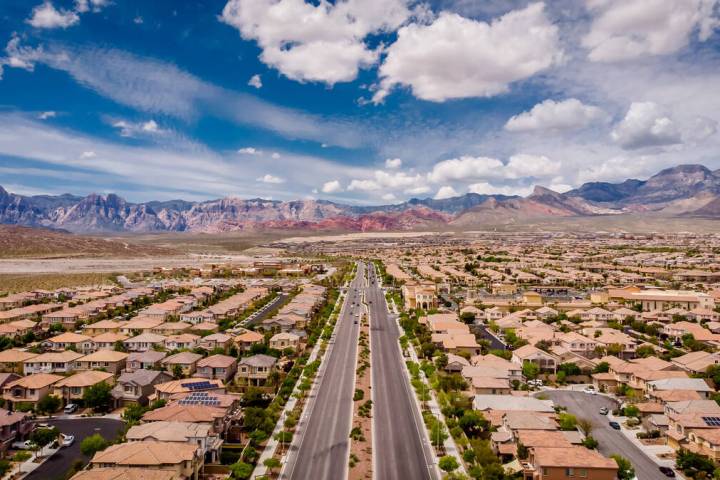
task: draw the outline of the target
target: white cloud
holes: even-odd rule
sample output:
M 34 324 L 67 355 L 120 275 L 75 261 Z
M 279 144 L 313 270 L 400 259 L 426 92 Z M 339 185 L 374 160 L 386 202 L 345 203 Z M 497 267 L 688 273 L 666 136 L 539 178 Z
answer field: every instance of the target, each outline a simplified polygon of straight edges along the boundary
M 84 151 L 80 156 L 81 159 L 87 159 L 96 157 L 98 155 L 93 151 Z
M 380 170 L 373 171 L 373 179 L 353 179 L 346 190 L 351 191 L 374 191 L 387 189 L 394 190 L 402 190 L 406 193 L 409 191 L 413 191 L 424 186 L 426 182 L 425 177 L 419 174 L 409 175 L 404 172 L 387 172 Z
M 719 24 L 715 11 L 717 0 L 587 0 L 587 5 L 594 18 L 589 32 L 582 40 L 582 45 L 590 50 L 588 56 L 591 61 L 610 62 L 633 59 L 646 55 L 662 55 L 675 52 L 687 46 L 693 33 L 697 31 L 699 40 L 706 41 Z
M 140 25 L 144 23 L 144 21 L 143 17 L 139 16 L 137 16 L 133 19 L 133 23 Z
M 75 9 L 78 13 L 86 13 L 92 8 L 93 12 L 98 12 L 104 7 L 110 4 L 110 0 L 76 0 L 75 3 L 76 6 Z M 134 23 L 138 23 L 137 21 Z
M 112 121 L 112 126 L 120 131 L 120 135 L 124 137 L 134 137 L 140 135 L 159 135 L 169 133 L 165 130 L 161 129 L 157 123 L 153 119 L 143 122 L 133 122 L 125 120 L 116 120 Z
M 45 111 L 38 114 L 38 118 L 42 120 L 46 120 L 57 116 L 57 113 L 54 111 Z
M 322 193 L 336 193 L 342 191 L 342 187 L 339 181 L 337 180 L 333 180 L 324 183 L 321 189 Z
M 412 195 L 419 195 L 429 193 L 431 190 L 429 186 L 425 185 L 426 186 L 413 187 L 415 188 L 410 188 L 404 191 L 405 194 Z
M 511 196 L 515 195 L 526 196 L 532 193 L 533 187 L 531 186 L 494 185 L 487 182 L 479 182 L 468 186 L 468 192 L 484 195 L 504 195 Z
M 428 25 L 415 23 L 402 27 L 398 32 L 398 40 L 387 48 L 387 55 L 379 70 L 381 80 L 379 88 L 373 96 L 373 101 L 380 103 L 395 85 L 408 85 L 416 97 L 426 100 L 441 102 L 452 98 L 489 97 L 508 91 L 510 83 L 530 77 L 560 61 L 561 53 L 558 43 L 558 29 L 545 16 L 543 3 L 535 3 L 522 10 L 513 11 L 489 23 L 472 20 L 450 12 L 442 12 L 436 20 Z
M 381 196 L 384 201 L 392 202 L 397 200 L 397 198 L 394 194 L 390 193 L 388 193 Z
M 439 200 L 440 199 L 444 199 L 458 196 L 460 194 L 451 186 L 441 186 L 438 190 L 434 198 Z
M 517 115 L 510 118 L 505 125 L 505 129 L 512 132 L 558 130 L 570 130 L 583 128 L 594 122 L 604 120 L 608 118 L 603 110 L 595 106 L 585 104 L 574 98 L 558 101 L 548 99 L 534 106 L 531 110 Z
M 611 137 L 623 148 L 629 150 L 653 146 L 659 146 L 676 144 L 682 141 L 681 134 L 675 123 L 670 117 L 659 105 L 653 102 L 633 102 L 623 120 L 612 130 Z
M 497 176 L 503 167 L 503 163 L 497 159 L 486 157 L 478 157 L 462 156 L 462 157 L 442 161 L 435 164 L 432 170 L 428 175 L 429 180 L 436 183 L 441 183 L 449 181 L 470 181 L 483 179 Z
M 274 152 L 271 154 L 271 158 L 276 160 L 281 158 L 281 154 L 277 153 L 278 152 Z
M 389 158 L 385 160 L 385 167 L 389 169 L 397 169 L 401 167 L 402 165 L 402 160 L 399 158 Z
M 281 184 L 285 182 L 286 181 L 282 178 L 269 174 L 265 174 L 265 175 L 257 179 L 260 182 L 274 184 Z
M 52 29 L 55 28 L 67 28 L 78 23 L 80 19 L 76 12 L 64 10 L 57 10 L 49 0 L 35 7 L 32 12 L 32 16 L 27 21 L 30 25 L 36 28 Z
M 240 154 L 247 155 L 259 155 L 263 152 L 262 151 L 253 147 L 245 147 L 238 150 L 239 155 Z
M 530 177 L 543 178 L 556 176 L 562 170 L 562 164 L 558 161 L 554 161 L 543 155 L 517 154 L 511 156 L 507 164 L 501 173 L 504 178 L 515 179 Z
M 377 52 L 370 49 L 363 41 L 371 33 L 392 32 L 410 16 L 405 0 L 350 0 L 334 3 L 322 1 L 315 4 L 300 0 L 230 0 L 223 9 L 221 20 L 239 30 L 242 37 L 247 40 L 255 40 L 263 51 L 259 58 L 262 62 L 276 69 L 289 78 L 300 81 L 317 81 L 329 84 L 351 81 L 356 78 L 359 68 L 373 64 L 377 58 Z
M 262 88 L 263 84 L 262 83 L 261 76 L 258 74 L 256 74 L 252 76 L 248 82 L 248 85 L 258 89 Z
M 362 191 L 373 191 L 380 190 L 381 186 L 373 180 L 365 180 L 353 179 L 348 186 L 347 191 L 353 191 L 357 190 Z

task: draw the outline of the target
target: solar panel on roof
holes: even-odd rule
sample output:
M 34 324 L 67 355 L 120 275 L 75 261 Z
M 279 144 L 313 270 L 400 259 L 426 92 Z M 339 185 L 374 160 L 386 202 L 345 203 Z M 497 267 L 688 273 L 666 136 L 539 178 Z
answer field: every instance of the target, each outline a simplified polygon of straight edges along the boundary
M 702 417 L 703 421 L 709 426 L 718 427 L 720 427 L 720 417 Z

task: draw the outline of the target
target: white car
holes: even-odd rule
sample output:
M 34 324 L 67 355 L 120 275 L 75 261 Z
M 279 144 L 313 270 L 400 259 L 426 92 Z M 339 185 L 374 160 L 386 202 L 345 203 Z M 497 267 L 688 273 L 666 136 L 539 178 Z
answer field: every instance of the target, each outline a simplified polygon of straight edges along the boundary
M 10 446 L 14 449 L 23 450 L 27 450 L 32 448 L 33 444 L 30 440 L 24 440 L 26 441 L 13 442 Z
M 60 437 L 60 445 L 64 447 L 67 446 L 71 446 L 75 439 L 76 438 L 72 435 L 67 435 L 61 432 Z
M 584 389 L 583 392 L 589 394 L 594 395 L 597 393 L 595 389 L 592 387 L 588 387 Z

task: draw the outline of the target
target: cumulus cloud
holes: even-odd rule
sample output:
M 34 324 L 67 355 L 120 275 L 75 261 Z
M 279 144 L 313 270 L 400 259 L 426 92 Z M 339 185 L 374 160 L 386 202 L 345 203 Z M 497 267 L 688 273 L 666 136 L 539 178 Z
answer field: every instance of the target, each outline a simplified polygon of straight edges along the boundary
M 75 5 L 76 5 L 75 10 L 79 13 L 84 13 L 90 11 L 91 9 L 95 12 L 99 12 L 102 8 L 110 4 L 110 0 L 76 0 Z M 142 24 L 142 18 L 140 22 Z M 138 23 L 137 21 L 134 23 Z
M 238 153 L 240 154 L 247 155 L 259 155 L 263 152 L 261 150 L 257 149 L 254 147 L 246 147 L 238 149 Z
M 353 179 L 348 186 L 348 191 L 353 191 L 357 190 L 362 191 L 375 191 L 381 188 L 379 184 L 373 180 L 369 180 L 367 179 L 363 180 L 357 179 Z
M 657 104 L 653 102 L 633 102 L 622 121 L 611 131 L 611 137 L 624 149 L 630 150 L 654 146 L 661 146 L 681 143 L 682 139 L 680 131 L 671 117 Z
M 270 174 L 266 174 L 263 176 L 258 178 L 257 181 L 265 183 L 274 184 L 281 184 L 285 182 L 286 181 L 282 178 Z
M 390 193 L 388 193 L 383 195 L 382 194 L 382 199 L 386 201 L 392 202 L 397 200 L 397 198 L 394 194 Z
M 271 158 L 276 160 L 281 158 L 282 157 L 281 154 L 277 153 L 278 152 L 274 152 L 271 154 Z
M 419 174 L 409 175 L 404 172 L 387 172 L 380 170 L 376 170 L 373 174 L 373 178 L 369 179 L 353 179 L 348 187 L 348 191 L 375 191 L 383 189 L 402 190 L 406 192 L 411 191 L 423 186 L 426 182 L 425 177 Z
M 519 154 L 511 156 L 502 173 L 503 177 L 511 179 L 516 179 L 528 177 L 542 178 L 547 177 L 552 177 L 560 173 L 562 166 L 561 162 L 549 159 L 548 157 L 541 155 Z
M 342 187 L 339 181 L 337 180 L 333 180 L 324 183 L 321 189 L 322 193 L 336 193 L 342 191 Z
M 385 160 L 385 167 L 389 169 L 397 169 L 401 167 L 402 165 L 402 160 L 399 158 L 389 158 Z
M 486 157 L 480 157 L 462 156 L 462 157 L 442 161 L 435 164 L 432 170 L 428 175 L 429 180 L 436 183 L 442 183 L 450 181 L 470 181 L 483 179 L 497 176 L 499 171 L 504 167 L 503 163 L 497 159 Z
M 221 17 L 222 21 L 238 29 L 243 39 L 256 41 L 262 50 L 260 61 L 276 69 L 289 78 L 300 81 L 317 81 L 329 84 L 351 81 L 356 78 L 359 68 L 373 64 L 377 58 L 377 52 L 368 47 L 364 40 L 369 34 L 393 31 L 405 21 L 410 14 L 405 0 L 350 0 L 334 3 L 323 1 L 312 3 L 301 0 L 230 0 L 224 7 Z
M 458 196 L 460 194 L 451 186 L 446 186 L 441 186 L 434 197 L 436 199 L 444 199 Z
M 517 195 L 526 196 L 532 193 L 533 187 L 531 186 L 525 186 L 521 187 L 505 185 L 496 185 L 486 182 L 478 182 L 468 186 L 468 192 L 484 195 L 505 195 L 510 196 Z
M 98 155 L 93 151 L 84 151 L 80 156 L 81 159 L 87 159 L 96 157 Z
M 587 6 L 593 16 L 592 24 L 589 32 L 582 40 L 583 46 L 589 49 L 589 60 L 601 62 L 612 62 L 632 59 L 647 55 L 661 55 L 673 53 L 688 45 L 693 33 L 697 30 L 699 41 L 707 40 L 720 23 L 715 13 L 716 0 L 587 0 Z
M 262 88 L 263 84 L 262 83 L 261 76 L 258 74 L 256 74 L 252 76 L 248 82 L 248 85 L 258 89 Z
M 535 3 L 521 10 L 515 10 L 489 23 L 472 20 L 450 12 L 442 12 L 435 21 L 429 24 L 413 23 L 398 29 L 398 40 L 387 48 L 387 55 L 379 70 L 380 84 L 372 100 L 380 103 L 395 85 L 408 85 L 416 97 L 426 100 L 440 102 L 454 98 L 487 97 L 507 92 L 510 83 L 527 78 L 557 63 L 561 58 L 561 52 L 558 42 L 558 29 L 546 17 L 543 3 Z
M 594 122 L 604 120 L 608 118 L 603 110 L 595 106 L 583 104 L 579 99 L 572 98 L 556 102 L 550 98 L 536 105 L 529 111 L 511 117 L 504 126 L 507 131 L 517 132 L 559 130 L 571 130 L 583 128 Z
M 57 10 L 49 0 L 37 6 L 33 9 L 31 17 L 26 21 L 32 26 L 36 28 L 50 29 L 57 28 L 67 28 L 79 23 L 79 17 L 75 11 L 61 10 Z
M 38 118 L 42 120 L 46 120 L 57 116 L 57 113 L 54 111 L 45 111 L 38 114 Z

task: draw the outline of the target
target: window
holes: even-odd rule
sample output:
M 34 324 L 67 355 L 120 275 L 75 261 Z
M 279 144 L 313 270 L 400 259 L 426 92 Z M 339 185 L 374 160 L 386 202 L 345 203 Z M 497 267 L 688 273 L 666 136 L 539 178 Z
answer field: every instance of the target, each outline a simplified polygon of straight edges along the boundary
M 587 469 L 580 469 L 579 472 L 579 476 L 583 478 L 587 478 Z
M 574 469 L 572 468 L 566 468 L 566 476 L 569 477 L 574 477 Z

